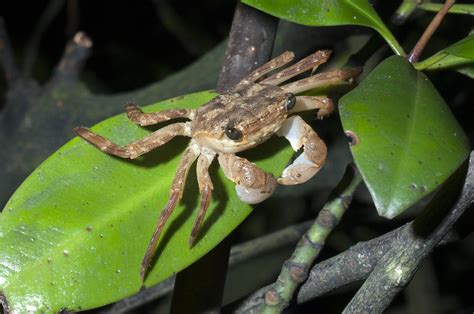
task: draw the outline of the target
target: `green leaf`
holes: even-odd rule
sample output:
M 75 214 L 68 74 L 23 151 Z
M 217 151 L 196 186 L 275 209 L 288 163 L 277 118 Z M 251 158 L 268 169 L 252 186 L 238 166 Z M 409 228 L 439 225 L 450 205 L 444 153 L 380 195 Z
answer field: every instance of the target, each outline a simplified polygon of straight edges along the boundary
M 0 217 L 0 290 L 5 295 L 11 309 L 18 313 L 35 312 L 58 312 L 63 308 L 73 311 L 89 309 L 113 302 L 140 291 L 140 265 L 154 229 L 160 212 L 167 200 L 169 188 L 182 152 L 189 139 L 178 138 L 135 161 L 119 159 L 103 153 L 81 139 L 76 137 L 56 152 L 32 173 L 10 199 Z M 214 163 L 211 172 L 215 188 L 213 200 L 208 211 L 201 234 L 195 246 L 190 250 L 187 243 L 199 202 L 195 171 L 190 172 L 183 200 L 176 209 L 166 227 L 159 245 L 159 256 L 145 283 L 146 287 L 154 285 L 186 267 L 208 252 L 245 219 L 252 209 L 236 197 L 233 183 L 226 179 Z M 278 173 L 284 168 L 292 153 L 290 146 L 280 137 L 262 145 L 248 157 L 264 169 Z M 122 114 L 106 120 L 91 129 L 121 145 L 145 136 L 149 131 L 133 124 Z M 165 109 L 198 107 L 216 95 L 208 91 L 169 100 L 145 107 L 145 111 L 157 111 Z
M 415 69 L 402 57 L 395 56 L 387 59 L 377 66 L 359 86 L 340 100 L 340 114 L 344 130 L 354 132 L 357 139 L 351 147 L 351 151 L 367 185 L 380 215 L 391 218 L 399 214 L 442 184 L 460 165 L 469 154 L 469 144 L 466 136 L 446 104 L 426 76 Z
M 414 65 L 417 70 L 433 70 L 452 69 L 464 74 L 472 78 L 472 67 L 474 63 L 474 34 L 472 34 L 456 43 L 438 52 L 434 55 Z
M 383 22 L 367 0 L 344 0 L 338 1 L 316 0 L 298 0 L 294 1 L 280 0 L 242 0 L 242 2 L 274 16 L 292 22 L 309 26 L 326 26 L 349 25 L 360 25 L 370 27 L 377 31 L 387 42 L 395 53 L 399 55 L 405 55 L 404 51 L 388 28 Z
M 456 71 L 465 75 L 473 79 L 474 79 L 474 65 L 466 65 L 468 66 L 463 66 L 456 68 Z
M 444 49 L 447 53 L 460 57 L 469 59 L 474 60 L 474 34 L 472 34 L 458 42 Z

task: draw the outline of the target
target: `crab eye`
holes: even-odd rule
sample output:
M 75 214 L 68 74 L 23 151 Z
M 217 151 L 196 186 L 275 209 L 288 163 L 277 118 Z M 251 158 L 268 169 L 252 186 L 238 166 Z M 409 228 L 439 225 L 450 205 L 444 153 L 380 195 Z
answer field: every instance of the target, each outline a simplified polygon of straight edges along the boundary
M 242 132 L 239 130 L 235 128 L 231 127 L 227 127 L 225 130 L 225 133 L 228 138 L 235 141 L 239 140 L 242 136 Z
M 294 94 L 292 93 L 288 93 L 286 94 L 287 98 L 285 103 L 285 107 L 288 111 L 292 109 L 293 109 L 296 103 L 296 98 Z

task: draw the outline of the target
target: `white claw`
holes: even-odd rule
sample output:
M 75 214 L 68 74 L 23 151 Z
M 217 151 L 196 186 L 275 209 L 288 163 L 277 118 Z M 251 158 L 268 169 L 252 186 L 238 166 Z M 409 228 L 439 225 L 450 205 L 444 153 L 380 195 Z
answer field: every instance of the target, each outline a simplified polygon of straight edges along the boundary
M 286 120 L 280 129 L 275 133 L 279 136 L 286 137 L 292 147 L 294 151 L 298 151 L 301 147 L 303 145 L 302 141 L 302 137 L 306 134 L 302 118 L 298 116 L 292 116 Z
M 282 173 L 280 178 L 278 178 L 278 183 L 286 185 L 292 185 L 301 183 L 305 182 L 311 178 L 319 171 L 320 167 L 313 162 L 307 159 L 304 152 L 297 157 L 291 165 L 284 169 Z
M 285 185 L 291 185 L 304 183 L 316 174 L 324 164 L 326 158 L 327 150 L 326 146 L 310 126 L 304 122 L 302 118 L 298 116 L 292 116 L 285 121 L 281 128 L 276 135 L 285 137 L 290 143 L 293 149 L 297 151 L 302 147 L 304 147 L 304 151 L 293 161 L 293 163 L 285 168 L 280 178 L 278 178 L 278 183 Z
M 261 202 L 265 200 L 271 196 L 276 186 L 276 181 L 275 184 L 269 185 L 265 187 L 259 188 L 251 188 L 245 187 L 241 185 L 235 185 L 235 189 L 240 200 L 246 203 L 251 204 L 256 204 Z

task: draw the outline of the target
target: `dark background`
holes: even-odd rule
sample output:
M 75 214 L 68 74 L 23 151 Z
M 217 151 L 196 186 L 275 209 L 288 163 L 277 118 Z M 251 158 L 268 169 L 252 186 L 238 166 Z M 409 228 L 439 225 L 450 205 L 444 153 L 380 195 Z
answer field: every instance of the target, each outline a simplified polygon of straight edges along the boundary
M 157 11 L 162 9 L 150 1 L 68 1 L 66 5 L 48 27 L 41 42 L 39 62 L 35 69 L 35 75 L 40 79 L 45 79 L 61 55 L 67 40 L 78 30 L 84 30 L 94 41 L 93 53 L 87 62 L 85 77 L 91 76 L 98 82 L 92 82 L 89 86 L 97 88 L 96 84 L 102 87 L 101 91 L 113 92 L 134 89 L 163 78 L 190 63 L 225 38 L 230 28 L 235 5 L 233 1 L 209 1 L 183 1 L 166 4 L 180 19 L 173 22 L 182 25 L 192 36 L 188 42 L 184 42 L 175 36 L 173 26 L 168 26 L 160 18 Z M 40 15 L 50 1 L 3 1 L 0 5 L 0 14 L 4 17 L 13 45 L 20 58 Z
M 69 0 L 44 32 L 33 73 L 36 81 L 45 83 L 62 54 L 66 41 L 78 30 L 84 30 L 94 42 L 93 51 L 80 77 L 90 90 L 98 94 L 115 94 L 139 89 L 162 80 L 182 69 L 185 81 L 193 81 L 194 73 L 185 68 L 202 57 L 225 40 L 229 31 L 235 6 L 235 1 L 80 1 Z M 387 313 L 434 313 L 472 313 L 474 306 L 472 295 L 472 283 L 474 279 L 474 253 L 472 235 L 463 240 L 436 250 L 421 268 L 417 288 L 402 293 Z M 318 124 L 317 129 L 330 146 L 330 160 L 318 180 L 296 190 L 281 192 L 258 208 L 237 232 L 236 241 L 247 240 L 296 222 L 311 219 L 325 201 L 329 192 L 339 179 L 350 156 L 336 116 Z M 323 260 L 357 243 L 384 233 L 413 218 L 417 209 L 390 222 L 377 216 L 366 191 L 362 190 L 339 228 L 331 237 L 322 255 Z M 296 50 L 297 55 L 302 56 L 318 48 L 333 48 L 338 38 L 348 37 L 354 30 L 364 33 L 368 31 L 357 27 L 314 28 L 283 24 L 274 50 Z M 16 61 L 20 64 L 29 40 L 39 18 L 49 1 L 1 1 L 0 14 L 4 18 L 15 52 Z M 430 73 L 429 77 L 452 108 L 457 118 L 472 140 L 472 129 L 473 82 L 460 74 L 449 70 L 438 73 Z M 448 17 L 424 56 L 465 36 L 467 29 L 472 28 L 472 17 Z M 50 142 L 32 164 L 21 171 L 7 172 L 1 180 L 11 180 L 12 184 L 2 185 L 2 206 L 17 186 L 34 167 L 73 135 L 63 132 L 59 140 Z M 294 312 L 340 312 L 358 287 L 349 287 L 312 303 L 294 308 Z M 214 67 L 203 67 L 201 75 L 210 79 L 197 84 L 183 82 L 184 86 L 173 90 L 173 84 L 168 91 L 149 98 L 158 100 L 188 92 L 214 87 L 221 59 L 216 58 Z M 428 14 L 411 20 L 396 30 L 397 37 L 407 47 L 411 47 L 421 33 L 421 24 L 426 26 L 432 15 Z M 120 113 L 123 104 L 118 102 L 113 109 L 89 119 L 91 125 L 114 113 Z M 268 264 L 276 265 L 272 271 L 277 275 L 279 260 L 285 258 L 291 248 L 269 257 Z M 166 298 L 145 306 L 140 312 L 153 312 L 166 307 Z M 398 3 L 394 1 L 378 8 L 382 16 L 389 17 Z M 7 84 L 2 75 L 0 82 L 0 109 L 6 102 Z M 461 234 L 468 235 L 472 229 L 472 217 L 465 217 Z M 417 309 L 418 301 L 431 300 L 433 307 Z M 4 156 L 0 161 L 4 164 L 11 162 Z M 383 55 L 391 54 L 387 50 Z

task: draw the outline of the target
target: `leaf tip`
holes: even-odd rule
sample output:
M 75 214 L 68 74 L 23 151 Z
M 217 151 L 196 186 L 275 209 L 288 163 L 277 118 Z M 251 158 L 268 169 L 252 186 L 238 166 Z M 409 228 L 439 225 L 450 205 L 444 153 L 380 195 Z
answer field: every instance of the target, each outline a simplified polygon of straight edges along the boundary
M 399 215 L 401 213 L 406 209 L 406 206 L 396 198 L 392 198 L 392 199 L 387 202 L 388 203 L 384 202 L 378 201 L 374 199 L 374 203 L 377 211 L 379 215 L 383 217 L 388 219 L 392 219 Z

